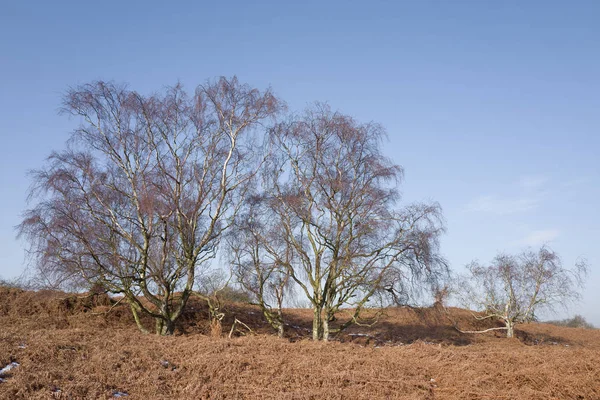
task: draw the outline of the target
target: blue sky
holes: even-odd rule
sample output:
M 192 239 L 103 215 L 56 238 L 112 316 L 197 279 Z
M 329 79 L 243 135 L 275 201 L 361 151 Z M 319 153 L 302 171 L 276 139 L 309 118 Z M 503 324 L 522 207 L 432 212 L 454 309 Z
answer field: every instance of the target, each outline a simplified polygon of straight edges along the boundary
M 261 88 L 269 85 L 296 110 L 318 99 L 360 120 L 381 122 L 388 130 L 387 154 L 407 170 L 403 191 L 407 201 L 434 199 L 442 204 L 449 229 L 441 248 L 457 271 L 472 259 L 488 261 L 499 251 L 515 252 L 528 246 L 551 245 L 568 265 L 585 256 L 592 266 L 582 304 L 572 310 L 600 326 L 600 210 L 600 140 L 597 132 L 600 127 L 600 1 L 401 1 L 201 2 L 115 1 L 93 2 L 20 2 L 3 0 L 0 4 L 0 133 L 1 137 L 0 184 L 0 277 L 13 278 L 23 269 L 24 245 L 16 240 L 14 228 L 19 222 L 29 184 L 26 171 L 40 166 L 51 150 L 62 147 L 76 121 L 57 115 L 61 94 L 70 86 L 98 79 L 129 83 L 132 88 L 147 93 L 180 81 L 190 89 L 209 78 L 237 74 L 240 80 Z

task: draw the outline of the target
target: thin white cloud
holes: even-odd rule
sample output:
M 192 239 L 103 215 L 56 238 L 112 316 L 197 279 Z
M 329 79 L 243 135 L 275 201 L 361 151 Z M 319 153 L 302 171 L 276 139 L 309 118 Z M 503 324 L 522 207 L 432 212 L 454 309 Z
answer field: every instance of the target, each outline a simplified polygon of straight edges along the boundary
M 483 195 L 476 198 L 467 204 L 466 208 L 468 211 L 477 212 L 490 213 L 500 215 L 505 215 L 519 213 L 537 209 L 547 193 L 544 189 L 548 181 L 547 177 L 530 175 L 532 176 L 523 176 L 514 183 L 510 191 L 511 195 L 507 196 L 493 195 Z
M 519 186 L 525 190 L 529 191 L 541 189 L 548 181 L 548 177 L 531 175 L 529 176 L 522 176 L 519 180 Z
M 540 246 L 552 241 L 558 237 L 561 232 L 557 229 L 547 229 L 545 230 L 536 230 L 532 231 L 520 241 L 520 244 L 533 247 Z
M 481 196 L 471 201 L 467 206 L 467 210 L 477 212 L 481 212 L 492 213 L 500 215 L 507 215 L 532 210 L 538 207 L 540 202 L 540 198 L 533 196 L 525 196 L 517 198 L 501 198 L 497 196 L 488 195 L 490 196 Z

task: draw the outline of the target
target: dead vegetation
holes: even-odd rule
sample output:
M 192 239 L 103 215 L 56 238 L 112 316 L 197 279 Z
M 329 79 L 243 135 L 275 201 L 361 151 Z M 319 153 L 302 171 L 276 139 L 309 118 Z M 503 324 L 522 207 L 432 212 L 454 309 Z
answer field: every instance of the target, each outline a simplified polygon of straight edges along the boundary
M 130 399 L 217 399 L 230 398 L 315 399 L 319 398 L 472 399 L 600 399 L 600 331 L 532 323 L 517 327 L 515 339 L 505 339 L 503 333 L 467 335 L 458 332 L 438 308 L 389 308 L 373 328 L 353 326 L 329 343 L 311 342 L 312 310 L 286 309 L 286 338 L 280 339 L 271 334 L 271 328 L 263 319 L 258 308 L 234 303 L 225 305 L 221 337 L 213 337 L 206 307 L 201 302 L 191 301 L 179 322 L 174 336 L 163 337 L 140 334 L 126 305 L 119 304 L 106 314 L 116 301 L 100 294 L 90 296 L 51 292 L 30 292 L 17 289 L 0 289 L 0 367 L 19 363 L 1 376 L 0 399 L 107 399 L 120 397 Z M 473 329 L 485 327 L 471 324 L 470 311 L 451 309 L 452 316 Z M 229 340 L 232 325 L 236 319 L 247 326 L 238 323 Z

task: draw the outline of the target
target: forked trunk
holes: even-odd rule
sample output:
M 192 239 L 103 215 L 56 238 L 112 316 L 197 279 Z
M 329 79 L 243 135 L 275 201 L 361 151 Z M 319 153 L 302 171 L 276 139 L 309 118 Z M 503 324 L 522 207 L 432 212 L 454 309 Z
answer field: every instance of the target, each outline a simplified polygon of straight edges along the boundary
M 156 331 L 155 329 L 156 334 L 162 336 L 171 335 L 174 333 L 175 327 L 175 323 L 169 319 L 157 318 L 155 319 L 156 323 Z

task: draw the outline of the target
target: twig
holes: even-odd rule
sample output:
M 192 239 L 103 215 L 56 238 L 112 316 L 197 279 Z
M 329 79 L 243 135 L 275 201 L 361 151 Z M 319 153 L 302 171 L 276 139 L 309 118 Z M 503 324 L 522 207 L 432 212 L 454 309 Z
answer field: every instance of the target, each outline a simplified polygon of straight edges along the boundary
M 118 301 L 109 308 L 110 309 L 104 312 L 101 312 L 97 313 L 93 312 L 90 314 L 95 315 L 105 315 L 111 312 L 116 306 L 120 304 L 120 302 L 126 297 L 121 297 Z
M 462 330 L 458 327 L 458 323 L 451 318 L 450 313 L 447 308 L 448 307 L 442 306 L 443 309 L 447 318 L 458 332 L 465 334 L 477 334 L 484 333 L 492 331 L 501 330 L 506 330 L 509 328 L 507 327 L 496 327 L 478 331 L 468 331 Z
M 255 334 L 255 332 L 246 324 L 236 318 L 234 318 L 234 322 L 233 323 L 229 334 L 229 338 L 231 338 L 235 329 L 237 323 L 238 324 L 243 325 L 250 333 Z M 241 332 L 240 332 L 240 333 L 244 334 Z
M 461 333 L 470 334 L 474 334 L 485 333 L 490 331 L 501 330 L 506 330 L 509 328 L 507 327 L 496 327 L 483 330 L 479 331 L 464 331 L 460 329 L 456 326 L 454 326 L 455 329 Z

